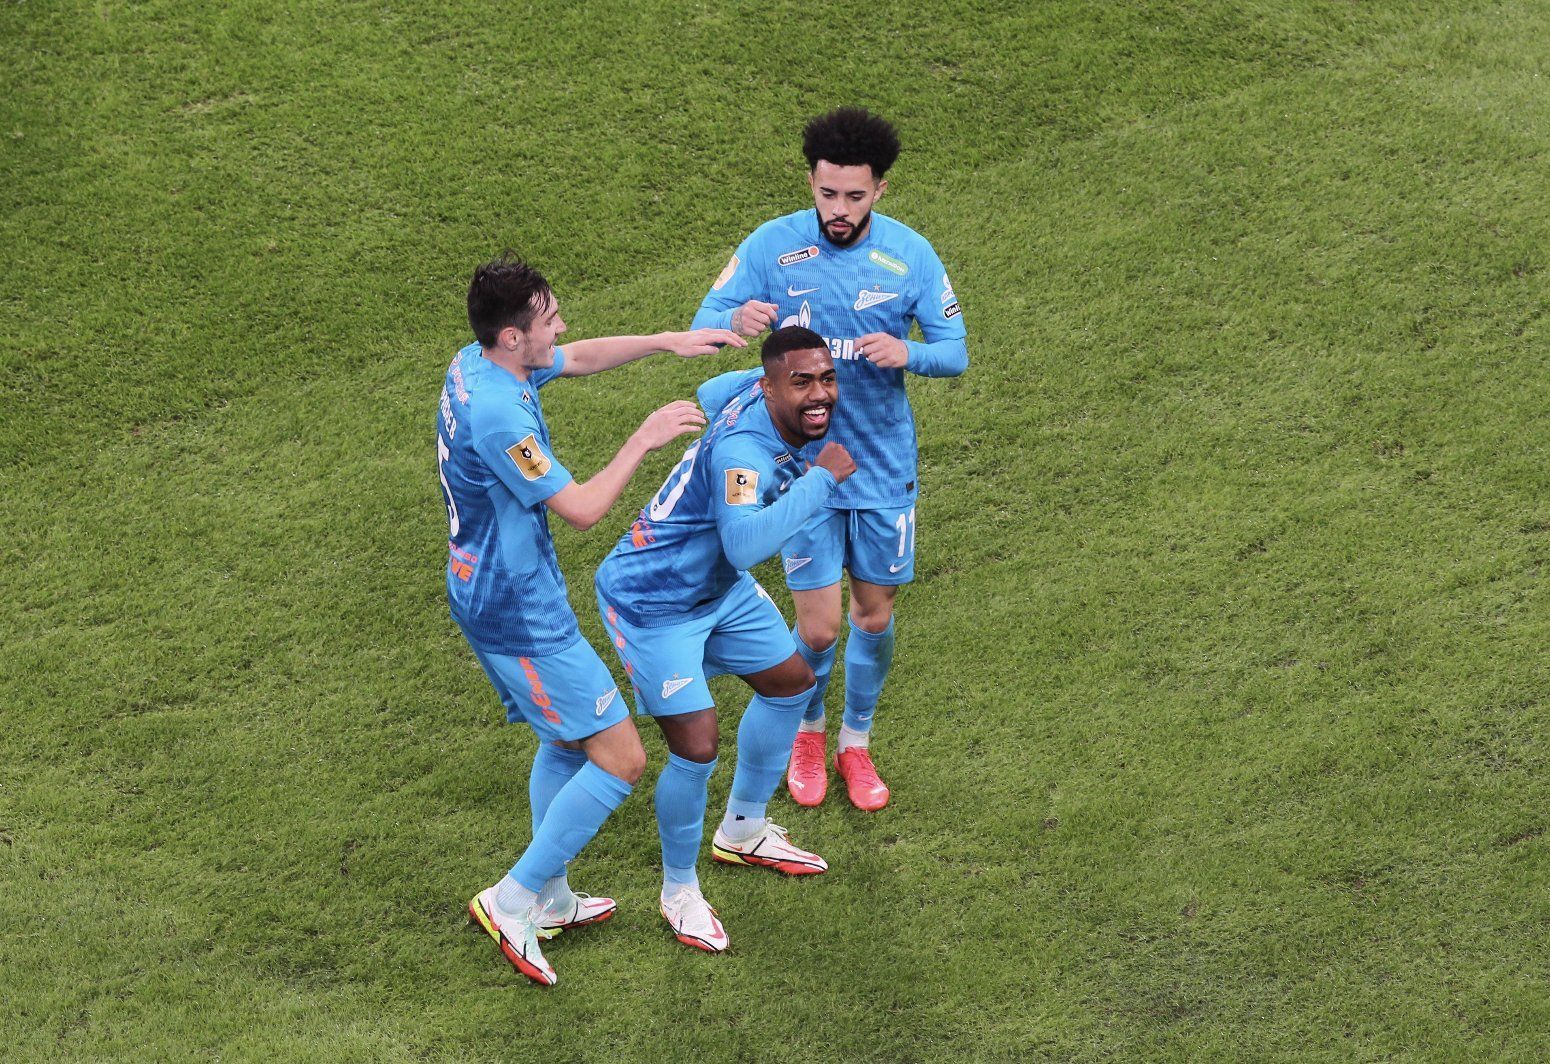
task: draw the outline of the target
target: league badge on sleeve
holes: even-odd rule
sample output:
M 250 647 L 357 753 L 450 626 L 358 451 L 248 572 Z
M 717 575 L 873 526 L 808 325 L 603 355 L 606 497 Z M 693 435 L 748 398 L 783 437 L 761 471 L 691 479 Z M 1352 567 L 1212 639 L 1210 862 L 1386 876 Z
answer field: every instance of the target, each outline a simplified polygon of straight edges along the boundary
M 734 468 L 725 471 L 726 482 L 725 495 L 727 505 L 735 506 L 756 504 L 757 500 L 758 471 Z
M 721 273 L 713 283 L 712 290 L 720 291 L 732 278 L 735 274 L 739 265 L 739 260 L 736 254 L 733 254 Z
M 536 480 L 547 474 L 552 466 L 551 459 L 542 451 L 535 434 L 530 433 L 515 445 L 507 449 L 507 453 L 512 459 L 526 480 Z

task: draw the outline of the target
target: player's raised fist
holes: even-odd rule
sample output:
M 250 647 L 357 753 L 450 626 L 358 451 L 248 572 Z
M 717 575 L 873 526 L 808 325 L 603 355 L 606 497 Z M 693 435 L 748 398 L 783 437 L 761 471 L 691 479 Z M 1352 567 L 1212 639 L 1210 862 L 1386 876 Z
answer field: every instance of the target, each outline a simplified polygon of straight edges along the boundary
M 647 417 L 635 434 L 636 439 L 649 450 L 655 450 L 681 435 L 701 429 L 706 423 L 705 415 L 693 401 L 677 400 L 660 408 Z
M 821 450 L 816 462 L 817 467 L 827 469 L 834 477 L 836 483 L 842 482 L 856 471 L 856 464 L 844 447 L 837 442 L 829 441 Z
M 662 350 L 670 351 L 681 357 L 689 358 L 712 353 L 727 345 L 739 348 L 747 347 L 747 340 L 731 330 L 706 328 L 687 332 L 665 333 L 661 335 Z
M 731 324 L 732 331 L 746 337 L 756 336 L 775 321 L 778 314 L 778 307 L 774 304 L 752 299 L 733 311 Z

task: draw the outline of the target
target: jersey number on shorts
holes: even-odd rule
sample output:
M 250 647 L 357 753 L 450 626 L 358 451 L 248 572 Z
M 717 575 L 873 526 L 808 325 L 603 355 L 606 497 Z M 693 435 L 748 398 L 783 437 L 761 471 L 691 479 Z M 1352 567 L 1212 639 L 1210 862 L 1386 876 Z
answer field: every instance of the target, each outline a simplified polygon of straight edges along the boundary
M 450 528 L 450 536 L 455 539 L 459 533 L 460 525 L 460 520 L 450 486 L 445 475 L 443 465 L 450 457 L 450 449 L 438 433 L 437 440 L 438 462 L 438 475 L 445 494 Z
M 912 507 L 907 513 L 901 513 L 895 522 L 899 533 L 898 558 L 903 559 L 907 554 L 913 554 L 915 539 L 915 508 Z M 906 543 L 908 547 L 908 553 L 906 549 Z
M 683 496 L 692 475 L 697 455 L 703 440 L 698 440 L 686 449 L 679 463 L 669 474 L 658 493 L 651 501 L 648 507 L 648 515 L 652 521 L 662 521 L 667 519 Z

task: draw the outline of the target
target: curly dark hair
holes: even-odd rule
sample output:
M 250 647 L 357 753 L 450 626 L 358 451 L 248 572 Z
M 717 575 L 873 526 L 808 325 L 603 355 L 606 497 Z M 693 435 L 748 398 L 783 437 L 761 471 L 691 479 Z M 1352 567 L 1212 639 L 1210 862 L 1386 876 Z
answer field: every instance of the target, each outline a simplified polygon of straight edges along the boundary
M 525 331 L 535 316 L 552 298 L 552 290 L 547 280 L 535 269 L 508 250 L 500 257 L 477 267 L 469 287 L 467 301 L 469 322 L 477 339 L 484 348 L 492 348 L 496 345 L 500 331 L 510 325 Z
M 773 331 L 764 342 L 761 351 L 761 361 L 766 364 L 783 359 L 789 352 L 814 349 L 828 351 L 828 345 L 819 334 L 801 326 L 787 326 Z
M 896 131 L 890 123 L 862 108 L 841 107 L 814 118 L 804 127 L 803 150 L 811 171 L 821 159 L 839 166 L 869 165 L 875 178 L 881 178 L 894 163 L 900 151 L 900 145 Z

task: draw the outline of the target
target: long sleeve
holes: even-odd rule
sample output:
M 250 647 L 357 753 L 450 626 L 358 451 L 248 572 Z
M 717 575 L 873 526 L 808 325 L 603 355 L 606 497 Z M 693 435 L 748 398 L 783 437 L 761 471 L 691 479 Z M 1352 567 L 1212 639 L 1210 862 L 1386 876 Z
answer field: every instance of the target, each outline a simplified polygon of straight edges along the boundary
M 753 236 L 749 235 L 739 246 L 704 298 L 691 323 L 691 328 L 717 328 L 730 329 L 733 311 L 751 299 L 768 297 L 759 289 L 760 281 L 756 264 L 750 261 Z
M 806 524 L 825 502 L 838 484 L 827 469 L 815 467 L 793 482 L 788 490 L 771 505 L 758 509 L 727 504 L 718 508 L 717 525 L 723 550 L 731 564 L 739 570 L 747 570 L 779 552 L 781 546 Z
M 932 343 L 907 340 L 908 358 L 905 368 L 909 372 L 928 377 L 955 377 L 965 372 L 969 364 L 966 342 L 963 337 L 948 337 Z

